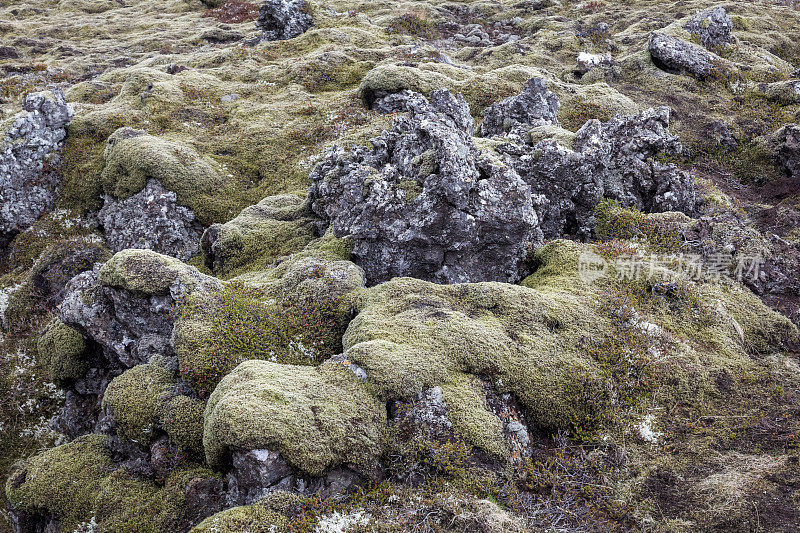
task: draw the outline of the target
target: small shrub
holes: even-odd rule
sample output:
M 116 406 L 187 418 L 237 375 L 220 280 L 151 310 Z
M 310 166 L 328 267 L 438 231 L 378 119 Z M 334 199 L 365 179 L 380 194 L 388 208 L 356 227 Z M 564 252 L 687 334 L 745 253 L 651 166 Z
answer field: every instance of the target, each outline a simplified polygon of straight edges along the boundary
M 681 236 L 677 230 L 660 221 L 652 219 L 637 209 L 633 208 L 623 208 L 613 199 L 604 199 L 595 207 L 596 224 L 594 232 L 597 239 L 602 242 L 610 242 L 624 240 L 635 240 L 647 245 L 652 253 L 674 253 L 680 250 L 682 243 Z
M 339 301 L 336 297 L 322 301 L 305 300 L 282 303 L 275 302 L 259 289 L 239 283 L 228 283 L 219 296 L 219 304 L 209 318 L 211 328 L 209 336 L 199 348 L 199 352 L 181 360 L 181 374 L 202 397 L 211 393 L 218 382 L 241 362 L 252 359 L 259 359 L 288 364 L 316 364 L 340 350 L 341 331 L 337 316 Z M 191 317 L 194 311 L 192 304 L 187 304 L 178 311 L 186 318 Z
M 397 34 L 414 35 L 423 38 L 429 39 L 436 38 L 440 33 L 435 23 L 427 18 L 427 14 L 422 10 L 412 10 L 392 20 L 387 29 L 387 33 L 392 34 Z
M 253 21 L 257 19 L 259 12 L 259 6 L 256 4 L 234 0 L 230 0 L 218 8 L 207 10 L 202 17 L 210 17 L 224 23 L 241 23 Z

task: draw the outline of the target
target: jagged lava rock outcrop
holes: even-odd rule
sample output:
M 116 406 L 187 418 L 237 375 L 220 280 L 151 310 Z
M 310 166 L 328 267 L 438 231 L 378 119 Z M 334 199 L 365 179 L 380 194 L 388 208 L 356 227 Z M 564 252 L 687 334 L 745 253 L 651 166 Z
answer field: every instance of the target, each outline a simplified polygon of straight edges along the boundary
M 733 28 L 733 24 L 725 9 L 721 5 L 711 9 L 698 13 L 685 25 L 685 29 L 698 38 L 705 47 L 710 49 L 723 47 L 732 40 L 731 32 Z
M 23 111 L 16 118 L 0 142 L 0 245 L 18 232 L 32 225 L 44 211 L 52 207 L 56 191 L 61 179 L 57 169 L 60 163 L 59 150 L 66 135 L 66 129 L 73 116 L 72 107 L 67 103 L 60 89 L 55 88 L 49 93 L 43 92 L 28 94 L 23 104 Z
M 309 194 L 314 212 L 332 225 L 337 237 L 351 235 L 354 240 L 353 258 L 365 270 L 369 284 L 373 284 L 399 276 L 411 276 L 441 283 L 470 282 L 491 280 L 513 282 L 520 278 L 529 244 L 541 241 L 534 201 L 529 188 L 512 169 L 497 163 L 477 149 L 472 138 L 474 123 L 464 98 L 440 89 L 431 93 L 429 101 L 419 94 L 407 91 L 388 97 L 378 108 L 408 110 L 408 116 L 397 118 L 391 130 L 372 140 L 373 148 L 359 146 L 347 152 L 340 148 L 333 148 L 310 175 L 312 185 Z
M 256 25 L 263 31 L 261 40 L 284 40 L 296 37 L 308 30 L 314 23 L 305 0 L 265 0 L 261 5 Z

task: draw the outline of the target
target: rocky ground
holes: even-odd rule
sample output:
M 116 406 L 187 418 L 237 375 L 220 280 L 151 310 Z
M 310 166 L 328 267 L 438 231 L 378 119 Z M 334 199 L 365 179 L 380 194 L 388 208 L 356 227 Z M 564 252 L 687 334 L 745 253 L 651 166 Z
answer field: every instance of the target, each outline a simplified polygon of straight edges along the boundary
M 773 2 L 504 0 L 450 1 L 180 0 L 0 0 L 0 474 L 4 480 L 0 532 L 519 531 L 798 531 L 800 524 L 800 7 L 792 0 Z

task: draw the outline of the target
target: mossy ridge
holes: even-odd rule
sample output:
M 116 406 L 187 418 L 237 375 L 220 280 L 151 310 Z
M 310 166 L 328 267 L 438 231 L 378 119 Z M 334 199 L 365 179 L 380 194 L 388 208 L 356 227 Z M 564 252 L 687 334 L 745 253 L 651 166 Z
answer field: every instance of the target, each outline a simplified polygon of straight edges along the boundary
M 349 370 L 335 364 L 326 364 L 319 367 L 296 366 L 255 360 L 244 362 L 222 380 L 210 397 L 205 413 L 204 445 L 208 464 L 216 468 L 223 466 L 230 449 L 270 449 L 279 451 L 285 460 L 308 475 L 318 476 L 339 465 L 352 464 L 366 472 L 370 471 L 380 455 L 386 421 L 385 407 L 376 400 Z

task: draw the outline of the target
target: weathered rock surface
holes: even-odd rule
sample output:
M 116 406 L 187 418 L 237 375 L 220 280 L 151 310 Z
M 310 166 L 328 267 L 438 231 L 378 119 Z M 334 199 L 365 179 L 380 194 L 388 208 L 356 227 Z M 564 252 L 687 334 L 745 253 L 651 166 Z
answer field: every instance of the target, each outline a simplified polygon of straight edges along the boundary
M 150 179 L 140 192 L 124 200 L 118 200 L 110 196 L 105 196 L 105 205 L 97 215 L 104 229 L 108 246 L 114 251 L 135 248 L 148 249 L 186 261 L 198 252 L 202 227 L 196 220 L 191 210 L 178 204 L 175 193 L 164 188 L 158 180 Z
M 711 9 L 698 13 L 686 24 L 685 29 L 699 38 L 703 46 L 710 49 L 717 49 L 724 46 L 732 40 L 731 32 L 733 28 L 733 23 L 723 7 L 718 6 Z
M 691 212 L 695 204 L 694 184 L 691 176 L 669 164 L 663 164 L 655 160 L 657 155 L 679 153 L 681 148 L 678 138 L 669 132 L 669 108 L 648 109 L 638 115 L 626 117 L 618 116 L 605 123 L 595 120 L 588 121 L 578 132 L 570 149 L 549 138 L 541 141 L 534 146 L 510 144 L 502 145 L 496 149 L 507 155 L 512 166 L 525 182 L 530 185 L 533 193 L 543 195 L 548 201 L 538 209 L 541 228 L 547 238 L 556 238 L 566 235 L 588 238 L 593 220 L 593 208 L 604 198 L 614 198 L 624 205 L 635 206 L 645 211 L 678 211 Z
M 16 117 L 11 127 L 0 141 L 0 244 L 14 234 L 33 224 L 44 211 L 52 207 L 56 191 L 60 183 L 60 176 L 57 170 L 60 164 L 59 150 L 73 115 L 72 107 L 68 105 L 61 91 L 56 88 L 50 93 L 41 92 L 27 95 L 23 104 L 23 112 Z
M 519 279 L 528 245 L 539 242 L 538 222 L 529 188 L 512 169 L 497 163 L 479 151 L 472 140 L 473 122 L 464 98 L 441 90 L 432 92 L 429 103 L 420 95 L 408 92 L 387 96 L 379 106 L 383 109 L 407 110 L 410 116 L 397 118 L 392 129 L 372 141 L 374 148 L 357 147 L 347 152 L 340 148 L 333 148 L 311 174 L 312 185 L 309 194 L 314 212 L 332 225 L 336 237 L 352 236 L 355 242 L 352 257 L 366 272 L 368 283 L 377 283 L 398 276 L 411 276 L 442 283 L 491 280 L 514 281 Z
M 305 0 L 265 0 L 261 5 L 256 25 L 263 31 L 262 40 L 284 40 L 296 37 L 308 30 L 314 23 Z
M 777 136 L 778 143 L 777 158 L 780 165 L 791 179 L 800 179 L 800 127 L 796 124 L 791 124 L 782 129 Z
M 504 133 L 511 133 L 521 136 L 525 134 L 530 127 L 548 124 L 558 125 L 557 116 L 559 105 L 557 96 L 548 90 L 543 80 L 539 78 L 531 78 L 526 84 L 521 94 L 509 97 L 502 101 L 494 104 L 484 111 L 484 120 L 480 128 L 480 136 L 500 135 Z
M 676 74 L 683 73 L 690 74 L 700 79 L 706 78 L 727 68 L 727 61 L 702 47 L 674 37 L 655 32 L 650 35 L 648 47 L 649 52 L 656 66 L 670 73 Z

